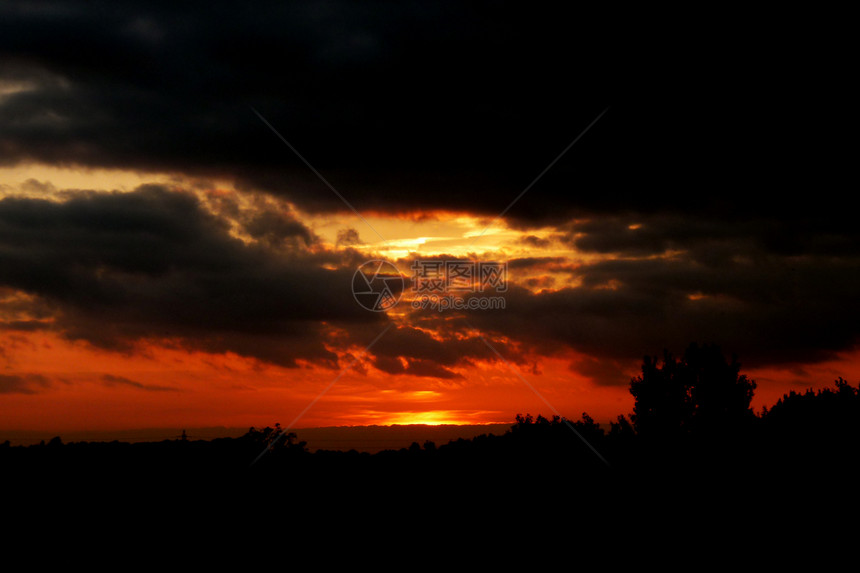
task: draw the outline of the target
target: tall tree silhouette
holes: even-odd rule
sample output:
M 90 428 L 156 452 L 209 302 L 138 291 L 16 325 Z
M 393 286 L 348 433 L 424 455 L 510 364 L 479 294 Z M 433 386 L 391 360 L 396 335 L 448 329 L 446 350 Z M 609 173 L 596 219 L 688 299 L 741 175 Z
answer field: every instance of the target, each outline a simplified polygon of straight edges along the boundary
M 734 355 L 730 361 L 725 358 L 718 346 L 691 344 L 680 359 L 676 359 L 666 350 L 661 365 L 656 358 L 646 356 L 643 360 L 641 375 L 631 380 L 630 391 L 635 400 L 632 422 L 637 434 L 650 440 L 668 442 L 691 437 L 701 438 L 712 437 L 738 431 L 755 417 L 750 406 L 756 383 L 740 373 L 740 364 Z

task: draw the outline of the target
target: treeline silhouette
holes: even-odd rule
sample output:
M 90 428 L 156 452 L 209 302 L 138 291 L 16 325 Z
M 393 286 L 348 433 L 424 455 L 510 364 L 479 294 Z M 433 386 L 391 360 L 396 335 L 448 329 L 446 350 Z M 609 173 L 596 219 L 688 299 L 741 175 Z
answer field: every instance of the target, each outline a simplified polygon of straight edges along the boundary
M 860 432 L 860 390 L 839 377 L 832 388 L 788 394 L 758 415 L 750 406 L 757 384 L 742 374 L 736 357 L 727 359 L 716 345 L 692 345 L 678 358 L 665 351 L 662 359 L 644 357 L 640 374 L 629 383 L 635 401 L 633 411 L 602 428 L 585 412 L 578 420 L 520 414 L 506 433 L 482 435 L 438 445 L 432 442 L 372 454 L 355 451 L 309 451 L 306 443 L 280 427 L 252 428 L 242 437 L 205 440 L 176 439 L 142 443 L 108 442 L 64 442 L 58 437 L 36 446 L 0 445 L 0 464 L 5 477 L 63 476 L 146 479 L 146 484 L 170 488 L 191 477 L 236 476 L 269 482 L 326 488 L 339 492 L 393 491 L 414 486 L 429 486 L 462 494 L 463 483 L 482 483 L 498 492 L 524 483 L 548 493 L 573 484 L 614 483 L 647 480 L 657 483 L 685 476 L 718 475 L 801 476 L 853 469 L 856 464 Z

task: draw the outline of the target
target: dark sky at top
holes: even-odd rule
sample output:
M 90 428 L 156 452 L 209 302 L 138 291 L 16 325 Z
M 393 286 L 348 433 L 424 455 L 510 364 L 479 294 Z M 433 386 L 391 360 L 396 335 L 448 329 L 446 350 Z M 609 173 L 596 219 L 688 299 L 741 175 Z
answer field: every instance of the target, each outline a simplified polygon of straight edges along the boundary
M 528 224 L 586 211 L 673 210 L 721 216 L 834 214 L 829 204 L 838 165 L 848 157 L 844 145 L 848 77 L 843 38 L 802 14 L 598 10 L 529 3 L 487 2 L 214 2 L 10 2 L 0 7 L 0 48 L 4 77 L 37 83 L 38 91 L 8 100 L 0 112 L 0 162 L 32 160 L 230 175 L 250 185 L 286 195 L 308 210 L 344 209 L 339 199 L 325 189 L 250 111 L 252 105 L 337 187 L 348 192 L 358 210 L 448 208 L 496 214 L 605 109 L 610 111 L 510 214 Z

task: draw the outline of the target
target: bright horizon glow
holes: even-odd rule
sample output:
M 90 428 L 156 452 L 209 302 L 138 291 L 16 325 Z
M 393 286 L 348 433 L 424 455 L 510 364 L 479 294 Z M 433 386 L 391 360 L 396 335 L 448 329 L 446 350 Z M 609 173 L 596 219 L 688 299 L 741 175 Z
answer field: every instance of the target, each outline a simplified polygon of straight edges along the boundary
M 389 414 L 386 419 L 377 425 L 389 426 L 402 425 L 425 425 L 429 426 L 450 425 L 474 425 L 474 423 L 467 420 L 459 419 L 457 411 L 438 410 L 440 411 L 423 411 L 401 412 Z M 485 422 L 481 425 L 487 424 L 492 422 Z

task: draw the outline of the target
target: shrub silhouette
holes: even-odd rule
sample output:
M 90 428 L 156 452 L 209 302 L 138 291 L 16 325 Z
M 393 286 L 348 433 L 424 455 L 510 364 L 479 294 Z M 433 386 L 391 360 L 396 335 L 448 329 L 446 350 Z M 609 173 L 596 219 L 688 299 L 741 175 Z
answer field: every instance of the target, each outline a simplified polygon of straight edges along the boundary
M 840 376 L 835 382 L 835 389 L 827 388 L 816 391 L 809 389 L 802 393 L 793 391 L 785 395 L 769 409 L 765 409 L 761 416 L 764 441 L 762 450 L 767 452 L 769 457 L 768 463 L 776 468 L 788 464 L 795 466 L 794 470 L 814 471 L 823 468 L 856 469 L 857 445 L 860 441 L 860 388 L 853 387 Z

